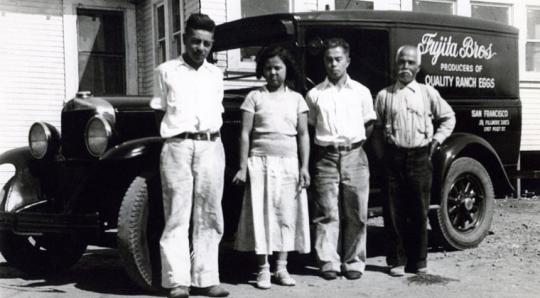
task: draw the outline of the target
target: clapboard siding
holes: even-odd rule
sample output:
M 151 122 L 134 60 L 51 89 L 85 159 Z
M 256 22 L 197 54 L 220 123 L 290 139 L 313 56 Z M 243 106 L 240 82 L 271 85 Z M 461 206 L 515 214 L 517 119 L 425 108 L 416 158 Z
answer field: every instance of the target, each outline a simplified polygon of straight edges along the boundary
M 522 127 L 521 150 L 524 151 L 533 151 L 540 150 L 540 83 L 522 83 L 520 87 L 520 92 L 522 103 Z
M 151 94 L 152 90 L 152 74 L 154 67 L 153 42 L 153 34 L 152 11 L 153 4 L 151 0 L 144 0 L 136 8 L 137 40 L 138 70 L 139 77 L 138 78 L 139 94 L 146 95 Z
M 36 121 L 44 121 L 60 128 L 60 113 L 65 95 L 64 51 L 62 2 L 53 0 L 24 0 L 20 1 L 2 0 L 0 6 L 0 100 L 2 106 L 0 110 L 0 152 L 27 145 L 27 135 L 30 125 Z M 0 185 L 4 184 L 13 172 L 0 167 Z

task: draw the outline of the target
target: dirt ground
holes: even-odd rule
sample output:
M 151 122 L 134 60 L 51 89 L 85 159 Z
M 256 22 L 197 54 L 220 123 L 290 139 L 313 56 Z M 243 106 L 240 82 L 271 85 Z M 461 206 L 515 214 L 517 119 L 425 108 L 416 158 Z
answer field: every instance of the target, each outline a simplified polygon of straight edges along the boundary
M 294 255 L 290 256 L 290 270 L 297 282 L 296 287 L 283 287 L 275 285 L 269 290 L 258 290 L 253 285 L 254 258 L 248 254 L 239 254 L 227 249 L 222 249 L 221 264 L 223 286 L 231 292 L 231 297 L 414 297 L 540 297 L 540 199 L 497 199 L 495 214 L 491 231 L 482 244 L 477 248 L 464 251 L 456 251 L 430 250 L 429 261 L 430 274 L 422 277 L 410 274 L 400 278 L 391 277 L 387 274 L 382 250 L 383 240 L 380 218 L 371 219 L 368 234 L 368 261 L 365 275 L 360 280 L 350 281 L 343 278 L 333 281 L 326 281 L 317 276 L 312 257 Z M 0 297 L 123 297 L 127 296 L 148 297 L 157 297 L 141 291 L 132 285 L 125 274 L 115 250 L 91 247 L 78 264 L 67 272 L 57 276 L 44 279 L 36 279 L 26 276 L 8 264 L 0 256 Z

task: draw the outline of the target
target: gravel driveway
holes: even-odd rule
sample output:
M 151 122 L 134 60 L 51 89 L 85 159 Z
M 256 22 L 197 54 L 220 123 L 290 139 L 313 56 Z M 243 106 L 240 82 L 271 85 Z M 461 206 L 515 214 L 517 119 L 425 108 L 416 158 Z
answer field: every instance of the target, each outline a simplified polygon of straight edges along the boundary
M 259 290 L 253 287 L 255 260 L 251 254 L 239 254 L 224 248 L 221 258 L 222 279 L 224 287 L 230 290 L 232 297 L 370 297 L 540 297 L 540 200 L 536 198 L 530 199 L 497 199 L 492 231 L 477 249 L 447 252 L 440 249 L 430 251 L 429 258 L 430 274 L 425 276 L 407 275 L 402 278 L 393 278 L 387 274 L 382 250 L 383 238 L 380 218 L 371 219 L 368 234 L 368 261 L 365 275 L 361 280 L 350 281 L 343 278 L 333 281 L 326 281 L 316 276 L 317 271 L 310 256 L 292 255 L 290 259 L 290 270 L 297 282 L 297 287 L 283 287 L 275 285 L 269 290 Z M 115 250 L 91 247 L 78 264 L 67 272 L 45 279 L 37 279 L 26 276 L 9 265 L 0 256 L 0 297 L 78 297 L 123 297 L 127 296 L 146 297 L 159 297 L 140 291 L 131 284 L 125 274 Z

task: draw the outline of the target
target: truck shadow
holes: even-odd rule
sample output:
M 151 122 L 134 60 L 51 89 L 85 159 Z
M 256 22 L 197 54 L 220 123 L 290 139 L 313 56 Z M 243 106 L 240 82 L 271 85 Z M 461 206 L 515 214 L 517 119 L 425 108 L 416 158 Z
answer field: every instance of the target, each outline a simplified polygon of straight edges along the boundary
M 132 283 L 124 270 L 123 265 L 116 250 L 107 248 L 90 247 L 78 263 L 67 271 L 57 274 L 44 277 L 32 276 L 24 273 L 6 263 L 0 263 L 0 279 L 5 281 L 0 283 L 0 287 L 23 292 L 48 293 L 66 293 L 59 287 L 71 284 L 81 290 L 101 294 L 126 295 L 139 295 L 160 296 L 160 293 L 151 293 L 141 290 Z M 239 252 L 232 249 L 232 241 L 224 240 L 220 252 L 220 276 L 224 284 L 249 284 L 254 280 L 256 268 L 257 268 L 255 254 Z M 311 275 L 315 276 L 319 274 L 315 255 L 313 252 L 309 254 L 290 253 L 288 270 L 293 274 L 302 275 Z M 378 226 L 369 226 L 367 244 L 368 258 L 384 256 L 384 237 L 383 228 Z M 386 272 L 386 266 L 369 265 L 365 269 L 369 272 Z M 9 279 L 21 279 L 25 282 L 8 281 Z

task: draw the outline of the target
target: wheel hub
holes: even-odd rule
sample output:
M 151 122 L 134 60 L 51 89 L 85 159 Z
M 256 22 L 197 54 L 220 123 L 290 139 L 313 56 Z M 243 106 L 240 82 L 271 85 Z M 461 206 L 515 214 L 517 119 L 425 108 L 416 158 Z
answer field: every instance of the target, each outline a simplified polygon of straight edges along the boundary
M 475 201 L 475 199 L 471 197 L 466 197 L 463 201 L 463 205 L 467 211 L 471 211 L 474 205 Z

